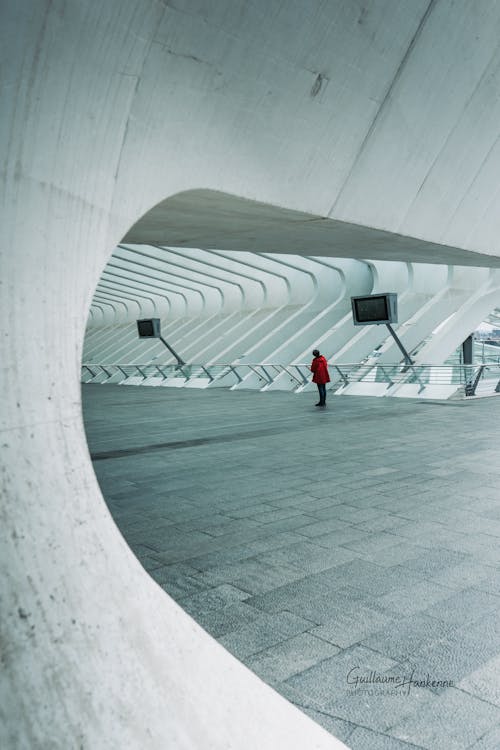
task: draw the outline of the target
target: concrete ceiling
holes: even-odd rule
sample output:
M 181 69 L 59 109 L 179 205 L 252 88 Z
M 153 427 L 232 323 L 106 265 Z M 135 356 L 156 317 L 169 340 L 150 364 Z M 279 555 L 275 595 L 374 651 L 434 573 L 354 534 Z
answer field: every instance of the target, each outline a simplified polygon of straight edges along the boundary
M 405 261 L 473 266 L 500 267 L 500 257 L 477 252 L 454 246 L 440 244 L 408 236 L 240 198 L 216 191 L 196 190 L 178 194 L 160 203 L 142 217 L 125 236 L 124 242 L 139 244 L 155 244 L 223 250 L 282 253 L 364 259 Z

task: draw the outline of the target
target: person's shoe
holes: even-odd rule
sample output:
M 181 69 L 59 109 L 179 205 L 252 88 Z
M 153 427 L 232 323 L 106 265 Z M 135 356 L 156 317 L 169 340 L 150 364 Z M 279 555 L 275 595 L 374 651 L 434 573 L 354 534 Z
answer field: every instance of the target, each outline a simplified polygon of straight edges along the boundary
M 326 403 L 320 403 L 319 406 L 324 407 L 326 407 Z
M 316 406 L 321 406 L 323 405 L 319 402 L 314 405 Z

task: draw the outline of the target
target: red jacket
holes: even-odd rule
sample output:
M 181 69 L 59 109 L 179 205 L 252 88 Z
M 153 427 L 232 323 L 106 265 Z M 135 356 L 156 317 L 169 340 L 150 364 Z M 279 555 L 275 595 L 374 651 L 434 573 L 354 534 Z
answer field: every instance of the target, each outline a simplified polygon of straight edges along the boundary
M 313 374 L 312 381 L 317 384 L 324 384 L 330 382 L 330 378 L 328 370 L 327 361 L 324 356 L 320 355 L 319 357 L 315 357 L 312 361 L 310 369 Z

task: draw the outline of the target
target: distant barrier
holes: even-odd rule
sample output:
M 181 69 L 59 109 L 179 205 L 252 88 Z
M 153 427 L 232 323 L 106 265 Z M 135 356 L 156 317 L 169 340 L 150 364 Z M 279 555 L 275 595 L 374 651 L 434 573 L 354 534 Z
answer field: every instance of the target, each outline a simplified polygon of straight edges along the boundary
M 254 375 L 252 387 L 262 390 L 273 388 L 300 392 L 311 385 L 311 373 L 306 363 L 293 363 L 288 365 L 265 363 L 231 363 L 168 365 L 152 364 L 106 364 L 84 363 L 82 367 L 82 383 L 111 383 L 137 385 L 171 385 L 197 387 L 242 385 Z M 372 363 L 362 363 L 330 364 L 331 383 L 328 388 L 339 393 L 360 392 L 359 389 L 376 383 L 379 389 L 376 395 L 393 395 L 402 386 L 413 386 L 417 397 L 427 391 L 436 391 L 447 385 L 449 394 L 459 398 L 481 395 L 493 395 L 500 392 L 500 364 L 450 365 L 403 364 Z

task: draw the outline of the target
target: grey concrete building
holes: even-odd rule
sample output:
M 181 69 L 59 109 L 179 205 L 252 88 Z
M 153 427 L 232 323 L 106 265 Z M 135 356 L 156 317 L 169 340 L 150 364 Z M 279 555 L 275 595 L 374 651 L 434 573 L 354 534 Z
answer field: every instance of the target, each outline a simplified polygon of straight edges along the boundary
M 497 398 L 468 398 L 452 380 L 398 380 L 336 379 L 327 409 L 317 414 L 301 372 L 312 343 L 344 363 L 362 364 L 373 372 L 400 360 L 389 336 L 350 329 L 349 297 L 374 291 L 398 291 L 402 313 L 399 335 L 419 367 L 451 367 L 463 341 L 499 307 L 499 4 L 493 0 L 344 0 L 297 2 L 125 0 L 5 0 L 0 4 L 2 191 L 3 240 L 1 254 L 2 534 L 0 740 L 4 748 L 359 748 L 471 748 L 489 750 L 500 747 Z M 195 368 L 178 383 L 162 348 L 140 349 L 134 331 L 136 317 L 158 317 Z M 167 367 L 160 375 L 124 372 L 87 369 L 125 363 Z M 221 364 L 247 368 L 215 387 Z M 135 377 L 158 388 L 119 386 Z M 267 359 L 282 369 L 265 375 Z

